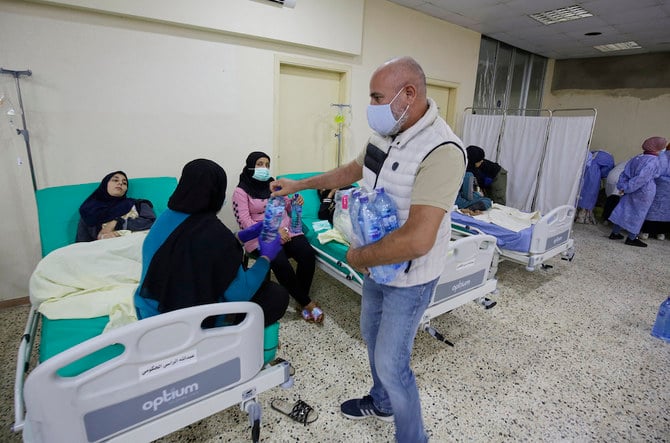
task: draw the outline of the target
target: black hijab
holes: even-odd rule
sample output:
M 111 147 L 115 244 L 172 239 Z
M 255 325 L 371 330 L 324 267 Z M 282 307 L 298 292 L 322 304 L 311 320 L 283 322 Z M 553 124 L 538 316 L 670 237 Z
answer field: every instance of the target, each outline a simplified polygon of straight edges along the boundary
M 238 186 L 246 192 L 251 197 L 257 199 L 268 199 L 271 193 L 269 183 L 275 179 L 272 177 L 267 181 L 261 181 L 253 178 L 254 171 L 257 160 L 261 158 L 266 158 L 271 159 L 268 155 L 260 151 L 254 151 L 247 157 L 245 166 L 240 175 L 240 180 Z
M 80 215 L 82 219 L 87 226 L 98 226 L 104 223 L 115 219 L 127 214 L 135 203 L 135 199 L 127 198 L 127 191 L 123 196 L 117 197 L 110 195 L 107 190 L 108 183 L 115 174 L 122 174 L 127 179 L 127 175 L 122 171 L 115 171 L 106 175 L 96 189 L 82 204 L 79 209 Z
M 467 167 L 467 171 L 474 173 L 476 169 L 475 164 L 485 158 L 485 153 L 483 149 L 477 146 L 471 145 L 466 148 L 468 164 Z
M 235 277 L 242 262 L 242 248 L 232 232 L 216 217 L 224 202 L 227 182 L 226 173 L 220 166 L 211 160 L 198 159 L 190 162 L 184 167 L 178 185 L 168 202 L 168 207 L 173 210 L 190 214 L 182 223 L 177 226 L 158 249 L 152 258 L 142 285 L 141 296 L 159 301 L 159 312 L 165 312 L 188 307 L 222 301 L 223 294 Z
M 480 186 L 483 186 L 483 178 L 486 177 L 492 179 L 496 177 L 501 168 L 502 167 L 498 164 L 485 159 L 485 151 L 480 147 L 471 145 L 466 148 L 468 162 L 467 171 L 473 173 L 477 179 Z M 483 161 L 479 168 L 474 165 L 480 161 Z

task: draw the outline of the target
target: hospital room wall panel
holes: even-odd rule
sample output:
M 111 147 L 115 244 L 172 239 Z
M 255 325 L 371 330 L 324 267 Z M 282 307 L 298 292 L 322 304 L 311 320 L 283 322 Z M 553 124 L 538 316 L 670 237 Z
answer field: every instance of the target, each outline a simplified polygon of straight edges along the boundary
M 551 109 L 562 108 L 597 108 L 597 116 L 591 146 L 592 151 L 600 149 L 610 152 L 614 156 L 616 163 L 624 161 L 641 152 L 640 146 L 645 139 L 651 136 L 659 136 L 670 137 L 670 130 L 668 124 L 670 120 L 670 88 L 636 88 L 604 90 L 571 89 L 551 92 L 550 88 L 555 60 L 550 60 L 545 83 L 545 93 L 543 99 L 543 107 Z
M 360 54 L 361 44 L 363 2 L 359 0 L 338 0 L 335 8 L 331 0 L 298 0 L 299 8 L 284 8 L 265 0 L 191 0 L 187 2 L 156 0 L 116 0 L 111 2 L 106 0 L 51 0 L 42 2 L 56 5 L 144 19 L 200 29 L 205 29 L 269 40 L 273 40 L 351 54 Z
M 109 171 L 123 169 L 130 177 L 179 175 L 185 162 L 202 156 L 222 163 L 228 174 L 228 199 L 250 150 L 262 149 L 273 155 L 276 56 L 282 56 L 350 67 L 352 116 L 345 162 L 355 158 L 370 132 L 365 119 L 370 75 L 379 64 L 392 56 L 411 54 L 422 64 L 429 78 L 454 84 L 458 111 L 472 104 L 480 35 L 384 0 L 367 0 L 360 20 L 364 28 L 360 56 L 272 41 L 55 6 L 41 3 L 0 0 L 0 66 L 7 69 L 32 69 L 32 76 L 20 80 L 33 154 L 38 188 L 99 181 Z M 0 113 L 0 158 L 3 169 L 0 204 L 4 220 L 0 227 L 0 249 L 14 254 L 0 263 L 0 302 L 27 296 L 29 276 L 40 258 L 36 212 L 25 145 Z M 18 107 L 13 77 L 4 75 L 0 77 L 0 90 L 6 92 Z M 219 216 L 230 226 L 236 227 L 230 205 L 225 205 Z M 355 32 L 361 23 L 356 22 L 337 30 L 342 33 Z M 22 157 L 23 165 L 17 166 L 17 157 Z

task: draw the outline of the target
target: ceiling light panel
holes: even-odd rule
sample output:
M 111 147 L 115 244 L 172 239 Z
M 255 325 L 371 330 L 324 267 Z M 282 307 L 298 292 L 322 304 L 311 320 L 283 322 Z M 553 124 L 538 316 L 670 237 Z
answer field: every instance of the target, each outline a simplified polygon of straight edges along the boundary
M 546 25 L 549 25 L 557 23 L 580 19 L 593 16 L 594 15 L 577 4 L 572 6 L 566 7 L 534 14 L 530 14 L 530 17 Z
M 630 42 L 625 42 L 609 44 L 601 45 L 594 46 L 594 48 L 602 52 L 609 52 L 622 50 L 635 49 L 641 49 L 640 45 L 634 41 L 628 41 Z

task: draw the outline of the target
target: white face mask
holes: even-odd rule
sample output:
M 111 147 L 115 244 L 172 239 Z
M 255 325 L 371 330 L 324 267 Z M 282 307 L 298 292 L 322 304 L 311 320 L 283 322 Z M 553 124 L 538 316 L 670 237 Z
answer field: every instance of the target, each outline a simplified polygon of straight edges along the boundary
M 394 101 L 404 89 L 403 87 L 393 98 L 390 103 L 382 105 L 368 105 L 367 112 L 368 123 L 371 128 L 382 136 L 388 136 L 396 134 L 399 130 L 403 119 L 410 105 L 408 105 L 398 120 L 396 120 L 391 109 L 391 105 Z
M 252 177 L 257 180 L 261 181 L 265 181 L 269 180 L 270 176 L 270 173 L 268 168 L 260 168 L 256 167 L 258 168 L 254 168 L 254 173 Z

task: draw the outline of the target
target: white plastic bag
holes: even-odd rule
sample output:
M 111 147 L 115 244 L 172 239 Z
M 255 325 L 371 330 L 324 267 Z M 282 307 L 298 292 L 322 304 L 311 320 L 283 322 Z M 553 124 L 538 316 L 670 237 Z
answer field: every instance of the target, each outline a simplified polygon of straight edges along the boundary
M 333 215 L 333 225 L 334 229 L 338 230 L 347 241 L 354 246 L 358 243 L 357 242 L 353 233 L 352 223 L 350 211 L 349 211 L 351 199 L 351 193 L 352 189 L 348 189 L 346 190 L 337 190 L 335 196 L 335 209 Z

